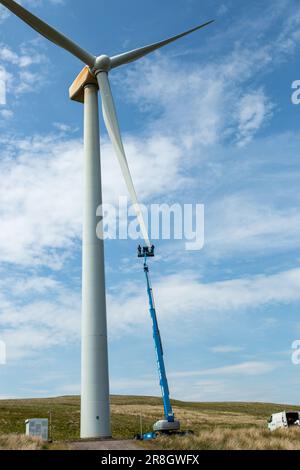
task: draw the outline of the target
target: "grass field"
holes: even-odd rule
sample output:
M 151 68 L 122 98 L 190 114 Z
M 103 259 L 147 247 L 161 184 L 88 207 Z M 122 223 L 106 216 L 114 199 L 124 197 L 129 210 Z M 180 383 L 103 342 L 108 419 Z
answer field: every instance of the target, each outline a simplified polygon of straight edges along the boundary
M 195 432 L 194 436 L 169 438 L 165 437 L 146 443 L 141 443 L 141 446 L 153 449 L 185 449 L 189 450 L 222 449 L 300 449 L 300 428 L 280 430 L 270 434 L 266 423 L 269 416 L 278 411 L 299 409 L 300 407 L 294 406 L 254 403 L 189 403 L 173 401 L 176 417 L 181 420 L 183 429 L 191 429 Z M 43 418 L 48 416 L 50 410 L 52 414 L 52 426 L 55 448 L 65 448 L 68 442 L 79 439 L 79 432 L 80 406 L 79 397 L 61 397 L 50 399 L 16 400 L 0 401 L 0 448 L 43 448 L 43 442 L 23 440 L 17 435 L 24 433 L 24 420 L 31 418 Z M 112 423 L 113 437 L 117 439 L 131 439 L 140 429 L 140 415 L 143 415 L 144 431 L 151 430 L 153 423 L 162 417 L 162 405 L 160 399 L 149 397 L 137 397 L 113 396 L 111 400 L 112 406 Z

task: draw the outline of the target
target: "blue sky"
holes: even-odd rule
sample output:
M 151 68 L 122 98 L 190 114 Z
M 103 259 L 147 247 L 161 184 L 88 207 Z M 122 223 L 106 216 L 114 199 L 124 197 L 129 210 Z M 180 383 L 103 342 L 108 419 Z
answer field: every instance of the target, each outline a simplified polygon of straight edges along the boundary
M 300 108 L 291 103 L 291 83 L 300 77 L 298 56 L 300 51 L 300 6 L 296 0 L 254 2 L 193 0 L 136 1 L 24 0 L 23 4 L 94 53 L 114 54 L 165 38 L 212 18 L 218 19 L 215 24 L 135 64 L 112 71 L 111 78 L 130 166 L 142 203 L 203 203 L 205 207 L 205 248 L 198 252 L 186 252 L 182 240 L 157 243 L 158 257 L 153 265 L 153 280 L 172 397 L 198 401 L 247 400 L 299 403 L 300 369 L 291 362 L 292 342 L 300 338 L 299 165 L 299 138 Z M 82 67 L 78 61 L 41 38 L 18 20 L 0 9 L 0 75 L 6 77 L 7 89 L 6 103 L 0 104 L 0 339 L 7 343 L 7 366 L 0 366 L 0 397 L 29 397 L 80 393 L 81 237 L 82 211 L 82 106 L 68 100 L 68 88 Z M 142 268 L 135 257 L 136 241 L 111 241 L 106 243 L 106 255 L 111 393 L 160 395 Z M 118 196 L 127 193 L 101 121 L 104 200 L 116 205 Z

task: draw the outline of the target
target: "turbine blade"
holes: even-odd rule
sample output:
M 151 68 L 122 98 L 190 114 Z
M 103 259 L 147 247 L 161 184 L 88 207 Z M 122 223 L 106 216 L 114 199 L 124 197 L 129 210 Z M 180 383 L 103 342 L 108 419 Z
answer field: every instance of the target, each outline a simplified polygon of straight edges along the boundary
M 175 41 L 194 32 L 207 26 L 214 22 L 214 19 L 201 25 L 180 34 L 160 42 L 156 43 L 137 49 L 115 56 L 111 58 L 111 65 L 113 69 L 120 66 L 137 60 Z
M 16 2 L 12 0 L 0 0 L 0 4 L 4 5 L 7 8 L 31 27 L 47 39 L 57 45 L 66 50 L 75 56 L 87 65 L 93 67 L 95 62 L 95 57 L 84 50 L 71 40 L 31 13 L 26 9 Z
M 102 100 L 103 115 L 107 130 L 116 154 L 133 204 L 143 237 L 148 247 L 151 247 L 148 232 L 144 220 L 143 214 L 139 204 L 127 160 L 122 140 L 117 116 L 114 102 L 107 73 L 105 72 L 99 72 L 97 78 Z

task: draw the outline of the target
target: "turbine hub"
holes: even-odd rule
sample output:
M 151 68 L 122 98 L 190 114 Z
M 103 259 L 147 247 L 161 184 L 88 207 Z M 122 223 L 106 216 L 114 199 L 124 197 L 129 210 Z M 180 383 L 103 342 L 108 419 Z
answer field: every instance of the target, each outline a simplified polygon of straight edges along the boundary
M 96 58 L 95 65 L 95 70 L 101 72 L 108 72 L 111 68 L 111 60 L 109 56 L 105 55 L 100 55 L 100 56 Z

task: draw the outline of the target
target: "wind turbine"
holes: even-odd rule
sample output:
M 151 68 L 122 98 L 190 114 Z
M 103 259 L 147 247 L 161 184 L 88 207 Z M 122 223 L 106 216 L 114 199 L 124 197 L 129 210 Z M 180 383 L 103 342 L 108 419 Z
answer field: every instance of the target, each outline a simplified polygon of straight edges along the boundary
M 86 65 L 70 88 L 70 98 L 84 103 L 84 179 L 85 183 L 84 198 L 82 294 L 82 342 L 81 385 L 81 438 L 102 438 L 111 436 L 110 417 L 106 309 L 104 262 L 104 243 L 96 235 L 97 219 L 96 212 L 102 201 L 98 96 L 98 89 L 101 93 L 103 114 L 107 130 L 117 157 L 136 212 L 142 235 L 148 247 L 151 245 L 130 172 L 122 140 L 113 98 L 108 77 L 109 72 L 113 69 L 137 60 L 185 36 L 203 28 L 214 21 L 209 21 L 185 32 L 160 42 L 111 57 L 106 55 L 94 56 L 64 35 L 31 13 L 13 0 L 0 0 L 0 3 L 47 39 L 75 56 Z

